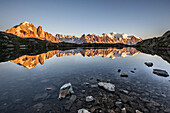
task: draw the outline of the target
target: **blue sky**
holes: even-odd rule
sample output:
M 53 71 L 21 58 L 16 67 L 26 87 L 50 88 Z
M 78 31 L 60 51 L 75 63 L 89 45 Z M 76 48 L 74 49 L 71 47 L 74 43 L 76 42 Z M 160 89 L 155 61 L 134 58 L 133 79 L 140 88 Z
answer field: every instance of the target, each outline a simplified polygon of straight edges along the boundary
M 58 33 L 66 35 L 70 34 L 71 35 L 81 36 L 83 34 L 89 34 L 93 33 L 98 34 L 114 32 L 132 34 L 143 38 L 143 39 L 161 35 L 168 30 L 170 30 L 170 0 L 110 0 L 1 0 L 0 7 L 1 14 L 0 23 L 0 30 L 3 31 L 16 25 L 22 23 L 20 22 L 27 21 L 33 23 L 37 28 L 40 24 L 45 31 L 52 33 L 54 35 Z

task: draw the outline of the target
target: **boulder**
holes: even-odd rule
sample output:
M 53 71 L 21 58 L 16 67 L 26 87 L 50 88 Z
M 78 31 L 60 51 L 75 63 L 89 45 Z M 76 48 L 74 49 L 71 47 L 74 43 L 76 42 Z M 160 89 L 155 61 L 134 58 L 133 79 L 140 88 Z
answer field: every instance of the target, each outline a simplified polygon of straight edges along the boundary
M 71 83 L 67 83 L 63 85 L 60 89 L 59 97 L 57 98 L 61 99 L 66 97 L 66 96 L 71 94 L 74 93 Z
M 98 85 L 99 87 L 105 89 L 107 91 L 111 92 L 115 92 L 115 85 L 110 83 L 103 82 L 99 82 Z

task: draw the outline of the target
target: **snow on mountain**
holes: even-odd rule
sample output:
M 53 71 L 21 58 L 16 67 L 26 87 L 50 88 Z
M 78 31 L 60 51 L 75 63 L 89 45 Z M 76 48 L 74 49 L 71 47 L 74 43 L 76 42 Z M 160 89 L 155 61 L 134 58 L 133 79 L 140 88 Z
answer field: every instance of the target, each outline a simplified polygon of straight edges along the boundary
M 57 37 L 60 41 L 64 42 L 75 43 L 81 44 L 82 43 L 113 43 L 113 44 L 117 43 L 121 43 L 131 45 L 135 44 L 140 41 L 142 40 L 142 39 L 134 35 L 129 35 L 122 33 L 124 34 L 115 33 L 117 32 L 113 32 L 111 33 L 104 33 L 101 35 L 94 35 L 96 34 L 89 35 L 91 34 L 85 35 L 85 34 L 83 35 L 79 38 L 75 36 L 69 35 L 63 35 L 65 36 L 58 34 L 56 34 L 56 39 Z

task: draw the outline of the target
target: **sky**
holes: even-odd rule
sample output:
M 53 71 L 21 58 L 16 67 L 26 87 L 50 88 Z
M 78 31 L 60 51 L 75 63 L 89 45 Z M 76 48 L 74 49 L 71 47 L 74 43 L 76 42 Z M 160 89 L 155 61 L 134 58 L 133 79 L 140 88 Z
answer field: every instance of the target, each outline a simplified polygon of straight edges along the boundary
M 149 38 L 160 36 L 168 30 L 170 30 L 170 0 L 1 0 L 0 5 L 0 30 L 3 31 L 21 23 L 21 22 L 26 21 L 32 23 L 37 27 L 41 25 L 43 28 L 43 30 L 53 34 L 73 35 L 80 36 L 83 34 L 91 34 L 93 33 L 99 35 L 103 33 L 117 32 L 120 33 L 132 34 L 140 37 L 144 39 Z

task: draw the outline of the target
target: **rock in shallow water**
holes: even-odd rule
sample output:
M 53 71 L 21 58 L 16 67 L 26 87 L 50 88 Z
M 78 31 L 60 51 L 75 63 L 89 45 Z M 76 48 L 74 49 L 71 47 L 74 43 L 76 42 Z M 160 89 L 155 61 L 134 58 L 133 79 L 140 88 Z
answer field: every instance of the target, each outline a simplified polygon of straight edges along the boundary
M 135 72 L 131 70 L 130 72 L 132 73 L 136 73 Z
M 115 101 L 115 105 L 120 108 L 122 108 L 123 105 L 122 102 L 118 102 L 120 101 L 116 102 Z
M 148 66 L 148 67 L 152 67 L 153 65 L 153 63 L 151 62 L 145 62 L 144 64 Z
M 168 77 L 169 75 L 165 70 L 157 69 L 153 69 L 153 73 L 158 75 L 159 76 Z
M 126 108 L 122 108 L 121 111 L 121 113 L 126 113 Z
M 79 108 L 78 113 L 90 113 L 88 110 L 84 109 L 80 109 Z
M 64 106 L 65 110 L 70 110 L 71 107 L 75 101 L 77 97 L 76 95 L 72 95 L 68 101 L 67 100 Z
M 136 113 L 144 113 L 138 110 L 136 110 Z
M 128 75 L 124 73 L 120 73 L 120 76 L 123 77 L 128 77 Z
M 74 93 L 71 83 L 67 83 L 63 85 L 60 89 L 59 97 L 57 98 L 61 99 L 66 97 L 66 96 L 71 94 Z
M 86 102 L 90 102 L 94 100 L 93 96 L 87 96 L 86 98 Z
M 110 83 L 103 82 L 99 82 L 98 85 L 99 87 L 103 88 L 108 91 L 111 92 L 115 92 L 115 85 Z
M 126 94 L 130 93 L 126 90 L 119 90 L 122 92 Z
M 120 72 L 122 70 L 120 69 L 119 68 L 117 72 Z

